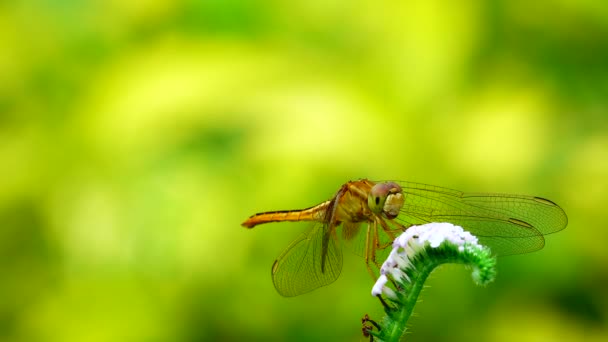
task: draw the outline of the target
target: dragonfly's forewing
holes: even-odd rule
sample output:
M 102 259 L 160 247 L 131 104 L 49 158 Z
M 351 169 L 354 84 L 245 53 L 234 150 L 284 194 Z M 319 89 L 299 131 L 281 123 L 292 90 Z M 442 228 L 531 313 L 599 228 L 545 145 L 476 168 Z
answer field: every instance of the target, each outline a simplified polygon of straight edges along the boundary
M 403 189 L 404 205 L 397 220 L 407 226 L 432 222 L 448 222 L 461 226 L 478 237 L 481 243 L 489 246 L 493 252 L 499 255 L 505 255 L 525 253 L 541 249 L 544 245 L 544 235 L 553 233 L 565 228 L 567 224 L 567 217 L 563 210 L 556 204 L 543 198 L 519 195 L 467 193 L 455 190 L 423 184 L 407 182 L 399 182 Z
M 272 277 L 276 290 L 282 295 L 288 297 L 299 295 L 334 282 L 340 274 L 342 267 L 342 254 L 334 232 L 328 232 L 328 226 L 321 223 L 314 223 L 308 230 L 297 238 L 278 258 L 272 266 Z M 324 236 L 327 241 L 324 245 Z

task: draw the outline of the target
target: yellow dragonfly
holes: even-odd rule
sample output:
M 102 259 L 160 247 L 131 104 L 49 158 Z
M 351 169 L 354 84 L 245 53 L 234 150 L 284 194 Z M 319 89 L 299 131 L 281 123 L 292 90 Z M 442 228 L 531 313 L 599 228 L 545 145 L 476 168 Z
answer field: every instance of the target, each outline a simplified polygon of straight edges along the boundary
M 526 253 L 542 249 L 545 243 L 544 236 L 564 229 L 567 224 L 567 217 L 563 209 L 550 200 L 533 196 L 502 194 L 468 193 L 446 188 L 417 183 L 388 181 L 378 182 L 362 179 L 344 184 L 331 199 L 306 209 L 262 212 L 251 216 L 241 226 L 252 228 L 260 224 L 285 221 L 313 221 L 312 225 L 285 249 L 272 265 L 272 277 L 275 288 L 283 296 L 296 296 L 329 284 L 336 280 L 340 274 L 342 266 L 341 240 L 356 253 L 364 257 L 369 273 L 375 278 L 375 267 L 379 267 L 382 260 L 379 255 L 385 254 L 394 239 L 410 226 L 432 222 L 448 222 L 461 226 L 479 238 L 480 243 L 489 246 L 496 255 L 505 255 Z

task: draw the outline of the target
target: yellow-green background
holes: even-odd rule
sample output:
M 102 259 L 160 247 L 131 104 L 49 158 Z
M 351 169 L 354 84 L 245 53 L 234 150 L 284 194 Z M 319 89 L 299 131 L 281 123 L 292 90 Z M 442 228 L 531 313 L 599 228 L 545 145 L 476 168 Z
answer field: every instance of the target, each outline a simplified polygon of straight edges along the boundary
M 237 0 L 91 1 L 3 1 L 0 5 L 0 341 L 97 341 L 362 340 L 360 318 L 367 313 L 379 320 L 382 308 L 370 294 L 372 283 L 360 258 L 346 254 L 343 274 L 335 284 L 299 297 L 284 299 L 274 291 L 270 276 L 271 262 L 307 224 L 276 224 L 245 231 L 239 224 L 254 212 L 307 207 L 329 198 L 345 181 L 362 178 L 416 181 L 470 191 L 523 193 L 546 197 L 562 205 L 569 217 L 568 229 L 549 237 L 543 251 L 499 260 L 497 281 L 484 289 L 474 286 L 466 269 L 447 265 L 433 274 L 411 321 L 411 341 L 606 341 L 608 334 L 608 5 L 603 0 L 511 1 L 257 1 Z

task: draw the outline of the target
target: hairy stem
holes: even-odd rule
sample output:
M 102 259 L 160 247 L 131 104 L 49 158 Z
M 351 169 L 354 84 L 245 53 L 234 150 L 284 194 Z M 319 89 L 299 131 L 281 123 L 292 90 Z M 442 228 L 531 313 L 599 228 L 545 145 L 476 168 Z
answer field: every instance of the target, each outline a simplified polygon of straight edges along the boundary
M 484 285 L 492 281 L 495 276 L 495 259 L 491 255 L 489 249 L 479 246 L 474 247 L 468 246 L 459 246 L 445 241 L 435 249 L 427 245 L 408 258 L 409 262 L 406 266 L 400 269 L 402 276 L 389 275 L 397 285 L 395 289 L 384 289 L 385 296 L 390 304 L 385 309 L 386 315 L 380 324 L 380 330 L 368 331 L 376 340 L 385 341 L 399 341 L 403 336 L 406 330 L 407 323 L 412 313 L 421 291 L 427 278 L 438 266 L 448 263 L 459 263 L 473 268 L 473 277 L 476 283 Z

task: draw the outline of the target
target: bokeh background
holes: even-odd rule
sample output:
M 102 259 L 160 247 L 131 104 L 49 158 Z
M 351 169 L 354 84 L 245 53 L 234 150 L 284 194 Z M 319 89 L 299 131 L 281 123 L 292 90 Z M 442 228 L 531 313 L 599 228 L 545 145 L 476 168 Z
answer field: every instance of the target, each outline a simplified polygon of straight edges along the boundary
M 256 1 L 252 0 L 38 1 L 2 1 L 0 13 L 0 341 L 145 341 L 362 340 L 360 319 L 366 313 L 379 320 L 382 308 L 370 294 L 372 284 L 361 258 L 347 254 L 341 278 L 332 285 L 289 300 L 276 294 L 270 278 L 270 265 L 283 248 L 306 228 L 306 224 L 274 224 L 247 231 L 239 224 L 254 212 L 308 207 L 329 198 L 347 180 L 362 178 L 416 181 L 468 191 L 522 193 L 546 197 L 560 204 L 570 217 L 568 229 L 548 237 L 546 246 L 541 252 L 499 259 L 497 281 L 486 288 L 474 287 L 469 272 L 458 266 L 445 266 L 432 275 L 411 323 L 410 341 L 606 341 L 608 337 L 608 219 L 608 4 L 603 0 L 511 1 Z

